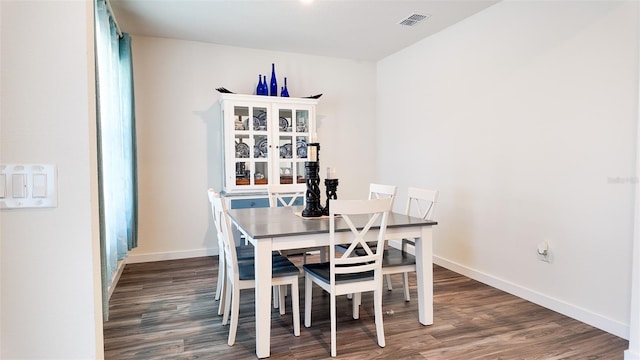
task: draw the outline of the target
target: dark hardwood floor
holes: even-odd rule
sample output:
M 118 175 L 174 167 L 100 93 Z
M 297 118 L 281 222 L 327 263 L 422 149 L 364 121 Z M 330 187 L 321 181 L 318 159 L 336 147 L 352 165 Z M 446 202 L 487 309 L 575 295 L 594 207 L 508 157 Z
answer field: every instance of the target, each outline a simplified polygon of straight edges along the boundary
M 338 299 L 337 349 L 339 358 L 350 359 L 623 359 L 623 353 L 628 347 L 627 341 L 582 323 L 440 267 L 434 265 L 434 325 L 422 327 L 417 320 L 417 300 L 415 290 L 415 274 L 410 275 L 412 302 L 403 301 L 400 276 L 393 277 L 395 289 L 384 293 L 384 322 L 386 348 L 377 347 L 371 294 L 363 294 L 360 320 L 352 320 L 350 312 L 350 301 L 343 297 Z M 255 359 L 254 293 L 250 290 L 243 290 L 236 344 L 230 348 L 227 344 L 228 326 L 221 326 L 221 317 L 217 315 L 218 302 L 214 300 L 217 271 L 217 257 L 198 258 L 126 265 L 110 302 L 110 320 L 104 323 L 105 357 L 109 359 Z M 301 337 L 293 337 L 290 297 L 287 298 L 287 313 L 282 317 L 275 309 L 272 313 L 271 359 L 322 359 L 330 357 L 329 297 L 322 294 L 318 287 L 313 288 L 312 328 L 304 328 L 304 280 L 301 273 L 300 285 Z M 301 264 L 301 256 L 292 259 Z M 308 261 L 316 260 L 311 256 Z

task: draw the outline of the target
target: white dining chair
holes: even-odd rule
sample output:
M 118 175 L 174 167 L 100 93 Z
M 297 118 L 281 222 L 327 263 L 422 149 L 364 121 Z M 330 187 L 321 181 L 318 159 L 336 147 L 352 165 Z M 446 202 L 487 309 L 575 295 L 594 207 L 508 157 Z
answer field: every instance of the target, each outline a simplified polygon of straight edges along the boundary
M 390 275 L 399 273 L 403 274 L 403 285 L 405 301 L 410 301 L 410 296 L 408 280 L 408 272 L 416 272 L 416 261 L 415 256 L 408 251 L 408 246 L 412 245 L 415 246 L 413 239 L 402 239 L 401 249 L 397 249 L 389 246 L 384 250 L 382 272 L 390 284 Z M 435 190 L 409 187 L 407 199 L 406 214 L 426 220 L 431 220 L 434 213 L 435 206 L 438 200 L 439 191 Z
M 220 198 L 220 194 L 210 188 L 208 191 L 208 195 L 211 207 L 213 220 L 216 230 L 216 234 L 218 242 L 218 257 L 219 263 L 216 289 L 215 300 L 219 301 L 218 315 L 223 315 L 224 307 L 224 298 L 225 274 L 226 270 L 222 229 L 222 223 L 220 218 L 221 214 L 215 211 L 213 199 L 216 198 Z M 236 245 L 236 256 L 238 261 L 253 260 L 254 256 L 254 249 L 252 245 L 247 244 L 243 245 Z
M 286 207 L 291 207 L 301 202 L 303 206 L 306 204 L 306 200 L 305 196 L 306 190 L 306 184 L 270 184 L 268 187 L 268 198 L 270 207 L 277 207 L 281 206 Z M 295 250 L 281 250 L 280 254 L 284 256 L 289 256 L 301 253 L 303 254 L 303 263 L 306 263 L 306 256 L 309 249 L 297 249 Z M 284 293 L 280 293 L 279 290 L 273 292 L 273 308 L 279 308 L 280 298 L 286 297 L 286 289 Z
M 306 191 L 306 184 L 301 183 L 299 184 L 272 184 L 268 185 L 268 189 L 269 203 L 270 207 L 286 206 L 287 207 L 293 206 L 300 202 L 304 206 L 306 203 L 305 195 Z
M 359 318 L 360 293 L 369 291 L 373 291 L 375 320 L 378 345 L 383 348 L 385 344 L 382 309 L 382 252 L 388 218 L 392 203 L 392 198 L 368 200 L 330 200 L 330 213 L 329 217 L 330 231 L 329 262 L 307 264 L 303 266 L 305 277 L 305 327 L 311 327 L 312 286 L 316 284 L 330 294 L 331 340 L 331 356 L 335 358 L 337 354 L 336 345 L 336 296 L 355 293 L 352 303 L 353 319 Z M 336 214 L 340 214 L 340 221 L 346 223 L 351 231 L 344 232 L 336 232 Z M 346 251 L 336 251 L 337 242 L 348 244 Z M 376 237 L 375 247 L 370 247 L 364 237 Z M 367 223 L 359 229 L 358 219 L 364 219 Z M 377 230 L 370 228 L 380 220 L 380 226 Z M 356 254 L 356 249 L 361 249 L 365 254 Z
M 213 189 L 208 189 L 208 195 L 210 200 L 214 223 L 217 233 L 219 256 L 219 267 L 215 299 L 219 302 L 218 315 L 223 315 L 224 307 L 224 300 L 225 268 L 225 257 L 223 253 L 224 247 L 222 241 L 222 231 L 220 219 L 214 208 L 212 199 L 215 197 L 220 197 L 220 194 L 215 192 Z M 253 261 L 254 257 L 254 247 L 247 243 L 240 241 L 240 245 L 236 245 L 236 256 L 239 262 L 248 261 Z M 286 287 L 273 286 L 274 308 L 279 308 L 282 315 L 286 312 L 285 307 L 279 307 L 280 298 L 284 299 L 286 292 Z M 275 251 L 271 254 L 275 256 L 272 261 L 277 262 L 282 260 L 280 252 Z
M 397 188 L 395 185 L 387 185 L 381 184 L 371 183 L 369 187 L 369 191 L 368 198 L 372 199 L 391 198 L 393 203 L 393 199 L 395 199 Z
M 397 187 L 394 185 L 390 185 L 371 183 L 369 187 L 369 193 L 368 198 L 371 199 L 389 198 L 393 199 L 392 204 L 396 196 L 397 191 Z M 390 291 L 392 290 L 392 285 L 390 276 L 386 276 L 387 289 Z M 386 242 L 385 247 L 386 249 Z
M 215 217 L 220 220 L 225 260 L 225 283 L 223 287 L 224 304 L 223 319 L 223 325 L 227 325 L 231 319 L 228 341 L 229 346 L 234 345 L 238 325 L 241 290 L 255 288 L 255 264 L 253 260 L 238 262 L 235 243 L 232 239 L 232 233 L 230 223 L 223 200 L 218 196 L 209 192 L 209 197 L 215 213 Z M 300 336 L 300 329 L 299 294 L 298 285 L 299 269 L 285 257 L 280 255 L 275 255 L 272 264 L 272 284 L 278 286 L 291 285 L 294 336 Z M 280 314 L 284 314 L 284 301 L 281 297 Z
M 223 240 L 221 234 L 222 229 L 220 220 L 219 215 L 215 210 L 213 204 L 213 199 L 221 196 L 212 189 L 208 189 L 208 194 L 210 201 L 212 212 L 212 214 L 218 242 L 219 256 L 219 263 L 216 290 L 215 296 L 215 300 L 220 300 L 224 283 L 224 272 L 225 270 L 224 257 L 221 253 L 224 247 Z M 221 315 L 222 313 L 222 307 L 221 305 L 218 314 Z
M 392 207 L 396 196 L 397 188 L 395 185 L 389 185 L 373 183 L 370 183 L 369 188 L 368 199 L 373 199 L 392 198 Z M 388 290 L 392 290 L 392 285 L 390 276 L 386 277 L 387 286 Z M 338 249 L 339 251 L 343 251 L 347 247 L 339 244 Z M 373 248 L 376 244 L 370 241 L 369 246 Z M 351 299 L 351 293 L 347 297 Z
M 209 189 L 208 194 L 211 206 L 216 233 L 218 241 L 218 252 L 219 268 L 217 282 L 215 300 L 219 301 L 218 315 L 223 315 L 225 305 L 224 296 L 226 267 L 225 262 L 222 228 L 222 223 L 220 219 L 221 213 L 215 211 L 213 198 L 220 198 L 220 194 L 215 192 L 213 189 Z M 253 261 L 254 257 L 254 249 L 252 245 L 248 244 L 235 245 L 236 253 L 236 257 L 239 262 L 249 261 Z M 284 303 L 284 296 L 286 293 L 286 287 L 273 285 L 274 303 L 274 308 L 280 308 L 275 304 L 279 304 L 281 296 L 283 298 L 282 302 Z M 276 263 L 283 260 L 279 252 L 275 251 L 271 254 L 275 257 L 271 260 Z M 281 316 L 285 314 L 285 306 L 280 309 Z M 281 287 L 283 291 L 280 291 Z
M 208 189 L 208 195 L 211 207 L 213 220 L 216 230 L 216 234 L 218 242 L 218 264 L 219 262 L 215 300 L 219 301 L 218 315 L 223 315 L 224 307 L 224 292 L 226 268 L 224 252 L 224 247 L 222 231 L 222 221 L 220 218 L 222 214 L 214 209 L 214 198 L 220 198 L 220 194 L 216 192 L 212 189 Z M 246 250 L 240 246 L 238 246 L 236 251 L 237 257 L 250 258 L 249 254 L 253 252 L 250 246 L 246 246 Z
M 301 198 L 302 207 L 306 205 L 306 184 L 270 184 L 268 187 L 269 201 L 270 207 L 277 207 L 281 206 L 288 207 L 295 206 Z M 325 251 L 324 247 L 311 247 L 307 248 L 304 248 L 292 250 L 285 250 L 281 251 L 281 254 L 287 256 L 302 253 L 303 257 L 303 264 L 306 264 L 307 254 L 312 251 L 320 251 L 321 260 L 325 258 Z

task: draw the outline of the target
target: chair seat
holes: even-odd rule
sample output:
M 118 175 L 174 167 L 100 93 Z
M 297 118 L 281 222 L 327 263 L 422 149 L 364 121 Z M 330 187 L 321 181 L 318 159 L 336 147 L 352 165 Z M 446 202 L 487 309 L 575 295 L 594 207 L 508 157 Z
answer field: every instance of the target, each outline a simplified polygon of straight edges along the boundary
M 299 275 L 300 271 L 293 263 L 284 256 L 278 255 L 279 256 L 274 256 L 272 270 L 272 277 L 276 278 L 279 277 L 291 276 L 295 276 Z M 255 263 L 252 261 L 246 261 L 238 264 L 238 272 L 240 280 L 255 280 Z
M 327 284 L 330 283 L 330 265 L 329 261 L 324 263 L 316 263 L 303 265 L 303 269 L 313 274 Z M 362 281 L 368 279 L 373 279 L 374 275 L 374 271 L 368 271 L 363 273 L 341 274 L 336 274 L 336 283 L 346 283 L 351 282 Z
M 242 260 L 253 259 L 254 257 L 254 249 L 253 245 L 239 245 L 241 246 L 236 246 L 236 252 L 237 258 L 238 260 Z M 273 250 L 272 255 L 276 256 L 280 256 L 280 253 L 278 251 L 274 251 Z
M 383 253 L 382 266 L 383 268 L 388 267 L 402 266 L 406 266 L 415 265 L 416 261 L 415 256 L 405 251 L 403 251 L 390 247 L 389 249 L 385 249 Z

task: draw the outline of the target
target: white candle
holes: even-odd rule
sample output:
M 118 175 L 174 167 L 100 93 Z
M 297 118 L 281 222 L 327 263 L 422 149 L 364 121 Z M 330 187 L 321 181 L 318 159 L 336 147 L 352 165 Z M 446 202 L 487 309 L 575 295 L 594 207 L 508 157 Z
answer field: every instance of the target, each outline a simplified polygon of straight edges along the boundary
M 311 143 L 317 143 L 317 134 L 314 133 L 311 137 Z
M 315 146 L 308 146 L 309 152 L 309 161 L 317 161 L 317 147 Z
M 327 167 L 327 179 L 336 179 L 336 172 L 335 168 L 329 167 Z

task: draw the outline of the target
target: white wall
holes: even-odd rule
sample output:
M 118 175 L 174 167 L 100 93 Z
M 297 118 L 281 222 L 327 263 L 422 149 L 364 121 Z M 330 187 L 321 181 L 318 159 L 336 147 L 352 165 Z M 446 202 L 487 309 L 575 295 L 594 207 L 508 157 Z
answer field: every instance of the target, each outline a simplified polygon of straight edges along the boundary
M 321 167 L 335 166 L 341 181 L 338 191 L 338 197 L 365 197 L 367 185 L 375 176 L 375 146 L 373 142 L 375 127 L 375 63 L 367 62 L 221 46 L 203 43 L 137 36 L 132 38 L 136 105 L 139 175 L 139 247 L 131 252 L 128 262 L 176 258 L 218 253 L 206 192 L 209 187 L 221 190 L 221 120 L 216 87 L 225 87 L 237 93 L 254 94 L 259 73 L 268 74 L 275 62 L 279 83 L 287 76 L 290 96 L 299 97 L 322 93 L 317 110 Z
M 51 163 L 57 165 L 58 208 L 49 209 L 0 210 L 0 346 L 2 359 L 90 359 L 102 357 L 103 350 L 101 304 L 99 242 L 97 219 L 95 119 L 93 63 L 93 1 L 0 1 L 1 16 L 0 95 L 1 108 L 0 163 Z
M 434 247 L 436 262 L 621 336 L 628 337 L 632 250 L 635 141 L 637 115 L 638 43 L 636 2 L 554 1 L 503 1 L 378 63 L 378 170 L 381 181 L 400 185 L 399 197 L 407 186 L 431 187 L 441 190 Z M 544 239 L 550 243 L 551 263 L 538 261 L 535 246 Z

